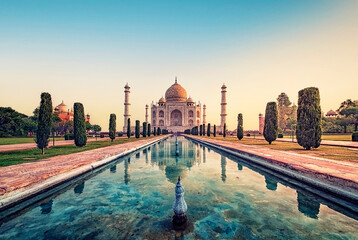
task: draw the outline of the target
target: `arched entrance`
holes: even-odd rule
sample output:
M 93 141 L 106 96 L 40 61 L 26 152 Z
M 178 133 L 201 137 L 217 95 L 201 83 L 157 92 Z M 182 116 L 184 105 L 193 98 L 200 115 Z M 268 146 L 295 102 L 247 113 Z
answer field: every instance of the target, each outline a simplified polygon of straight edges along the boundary
M 181 111 L 177 110 L 175 110 L 171 112 L 170 119 L 171 126 L 182 126 L 182 115 Z

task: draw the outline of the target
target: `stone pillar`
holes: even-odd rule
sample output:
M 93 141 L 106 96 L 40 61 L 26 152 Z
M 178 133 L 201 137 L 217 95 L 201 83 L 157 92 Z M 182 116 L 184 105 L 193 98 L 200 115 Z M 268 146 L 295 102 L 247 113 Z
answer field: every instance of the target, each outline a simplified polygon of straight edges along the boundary
M 148 107 L 150 106 L 146 105 L 145 108 L 146 112 L 145 110 L 146 113 L 145 114 L 145 121 L 148 125 Z
M 263 115 L 263 114 L 260 113 L 259 116 L 259 133 L 262 134 L 263 134 L 264 126 L 265 119 Z
M 203 108 L 203 122 L 201 123 L 206 124 L 206 106 L 204 103 Z
M 128 117 L 129 119 L 131 115 L 129 113 L 129 105 L 130 107 L 129 98 L 130 88 L 128 84 L 129 83 L 127 83 L 124 88 L 125 88 L 124 93 L 125 93 L 124 110 L 124 119 L 123 132 L 126 132 L 127 130 Z M 132 122 L 131 125 L 133 124 Z
M 227 104 L 226 99 L 226 88 L 227 88 L 224 83 L 221 88 L 222 89 L 221 92 L 221 116 L 220 114 L 221 118 L 221 124 L 220 126 L 222 132 L 224 128 L 224 124 L 226 123 L 226 115 L 227 117 L 226 108 Z

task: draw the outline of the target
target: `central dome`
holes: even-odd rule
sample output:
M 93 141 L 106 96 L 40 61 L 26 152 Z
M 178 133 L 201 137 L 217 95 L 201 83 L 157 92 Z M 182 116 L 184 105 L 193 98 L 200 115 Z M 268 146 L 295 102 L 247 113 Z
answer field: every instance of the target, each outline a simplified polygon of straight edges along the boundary
M 177 80 L 175 80 L 175 83 L 169 88 L 167 90 L 165 94 L 165 97 L 167 101 L 178 101 L 185 102 L 187 98 L 187 93 L 185 89 L 179 84 L 178 85 Z

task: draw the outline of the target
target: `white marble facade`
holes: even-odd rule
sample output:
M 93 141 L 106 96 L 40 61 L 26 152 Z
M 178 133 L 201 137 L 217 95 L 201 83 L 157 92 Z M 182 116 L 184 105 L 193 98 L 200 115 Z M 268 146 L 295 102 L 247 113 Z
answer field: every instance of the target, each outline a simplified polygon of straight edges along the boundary
M 201 117 L 201 104 L 199 103 L 197 104 L 191 97 L 187 98 L 187 92 L 181 85 L 177 83 L 177 79 L 175 79 L 175 83 L 169 88 L 167 90 L 165 94 L 165 98 L 161 97 L 157 103 L 152 103 L 151 108 L 151 127 L 159 127 L 162 129 L 166 129 L 170 132 L 184 132 L 184 130 L 189 129 L 195 126 L 202 124 Z

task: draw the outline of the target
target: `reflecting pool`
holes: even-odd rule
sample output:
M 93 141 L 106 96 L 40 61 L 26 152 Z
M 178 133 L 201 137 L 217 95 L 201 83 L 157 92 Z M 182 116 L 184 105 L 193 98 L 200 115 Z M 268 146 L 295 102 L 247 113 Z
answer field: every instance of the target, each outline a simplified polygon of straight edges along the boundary
M 180 137 L 178 140 L 179 156 L 175 156 L 175 138 L 171 138 L 120 159 L 82 179 L 78 180 L 70 186 L 32 206 L 16 214 L 1 220 L 0 239 L 358 239 L 358 218 L 355 214 L 342 211 L 337 207 L 302 189 L 292 188 L 290 184 L 252 166 L 243 160 L 220 154 L 214 150 Z M 174 188 L 180 174 L 185 191 L 185 198 L 188 208 L 187 216 L 190 222 L 185 232 L 177 232 L 172 229 L 171 220 L 173 215 L 172 205 L 175 198 Z

